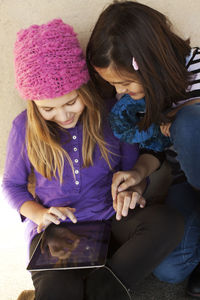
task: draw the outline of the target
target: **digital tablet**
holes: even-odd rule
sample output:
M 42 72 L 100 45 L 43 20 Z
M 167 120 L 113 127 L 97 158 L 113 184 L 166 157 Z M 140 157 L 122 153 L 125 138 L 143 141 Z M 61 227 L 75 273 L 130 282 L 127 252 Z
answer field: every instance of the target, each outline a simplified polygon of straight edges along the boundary
M 26 270 L 33 271 L 56 270 L 87 268 L 100 267 L 105 265 L 109 242 L 111 229 L 110 226 L 110 222 L 96 221 L 92 222 L 77 222 L 76 224 L 70 223 L 62 223 L 59 225 L 51 224 L 43 233 L 37 244 Z

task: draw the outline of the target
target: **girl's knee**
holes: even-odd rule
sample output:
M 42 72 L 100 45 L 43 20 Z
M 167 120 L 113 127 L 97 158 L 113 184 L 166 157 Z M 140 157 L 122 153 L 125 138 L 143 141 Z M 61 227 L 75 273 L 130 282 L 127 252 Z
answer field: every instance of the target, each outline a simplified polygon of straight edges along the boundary
M 200 125 L 200 103 L 197 103 L 197 104 L 186 106 L 181 109 L 177 112 L 176 117 L 170 128 L 170 132 L 172 140 L 177 139 L 183 139 L 183 141 L 187 141 L 187 137 L 191 138 L 195 135 L 193 134 L 200 133 L 198 129 Z
M 184 273 L 184 265 L 176 266 L 178 265 L 171 265 L 168 263 L 163 263 L 157 267 L 154 271 L 153 274 L 161 281 L 174 284 L 179 283 L 185 280 L 185 278 L 189 275 Z

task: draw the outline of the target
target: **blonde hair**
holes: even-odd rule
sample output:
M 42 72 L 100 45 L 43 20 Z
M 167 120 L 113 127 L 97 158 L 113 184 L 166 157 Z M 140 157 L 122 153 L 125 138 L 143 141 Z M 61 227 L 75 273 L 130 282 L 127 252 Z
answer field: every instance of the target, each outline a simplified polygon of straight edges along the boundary
M 18 296 L 17 300 L 34 300 L 35 298 L 35 291 L 33 290 L 25 290 Z
M 47 121 L 41 116 L 34 101 L 28 101 L 27 112 L 26 142 L 28 155 L 30 161 L 35 170 L 48 179 L 51 180 L 53 175 L 53 177 L 57 178 L 57 173 L 61 184 L 62 182 L 64 165 L 66 158 L 74 173 L 73 163 L 68 153 L 61 146 L 59 138 L 58 127 L 55 123 Z M 109 160 L 109 151 L 103 137 L 102 128 L 102 109 L 101 100 L 94 90 L 91 84 L 87 84 L 78 89 L 77 92 L 85 106 L 85 108 L 82 114 L 81 119 L 83 126 L 83 142 L 82 147 L 83 167 L 87 167 L 93 164 L 93 154 L 96 144 L 98 144 L 102 156 L 111 168 Z

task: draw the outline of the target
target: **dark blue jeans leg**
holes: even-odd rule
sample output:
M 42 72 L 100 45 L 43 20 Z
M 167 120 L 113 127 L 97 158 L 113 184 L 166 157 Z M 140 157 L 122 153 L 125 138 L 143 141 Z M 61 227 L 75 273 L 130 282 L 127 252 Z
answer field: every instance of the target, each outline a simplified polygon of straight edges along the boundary
M 200 102 L 192 105 L 186 106 L 179 110 L 176 115 L 176 119 L 172 124 L 170 129 L 171 139 L 173 143 L 175 149 L 177 153 L 177 159 L 181 166 L 181 168 L 184 172 L 186 176 L 188 181 L 191 185 L 197 189 L 200 189 Z
M 168 195 L 166 201 L 169 206 L 174 208 L 178 210 L 184 217 L 185 223 L 185 229 L 183 238 L 181 242 L 172 253 L 168 255 L 160 265 L 153 272 L 156 277 L 161 280 L 166 282 L 173 283 L 177 283 L 182 281 L 187 278 L 200 261 L 200 201 L 196 193 L 192 187 L 186 182 L 174 185 L 170 187 Z

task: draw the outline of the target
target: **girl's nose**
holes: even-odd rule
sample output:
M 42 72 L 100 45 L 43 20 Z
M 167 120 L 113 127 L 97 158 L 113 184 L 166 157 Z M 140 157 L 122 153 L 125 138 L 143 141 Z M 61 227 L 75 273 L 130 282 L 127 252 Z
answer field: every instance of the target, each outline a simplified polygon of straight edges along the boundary
M 56 116 L 56 120 L 62 122 L 68 121 L 66 120 L 68 119 L 67 112 L 62 108 L 61 108 L 57 110 Z
M 127 88 L 121 85 L 115 85 L 116 92 L 119 94 L 121 94 L 125 93 L 127 89 L 125 89 Z

